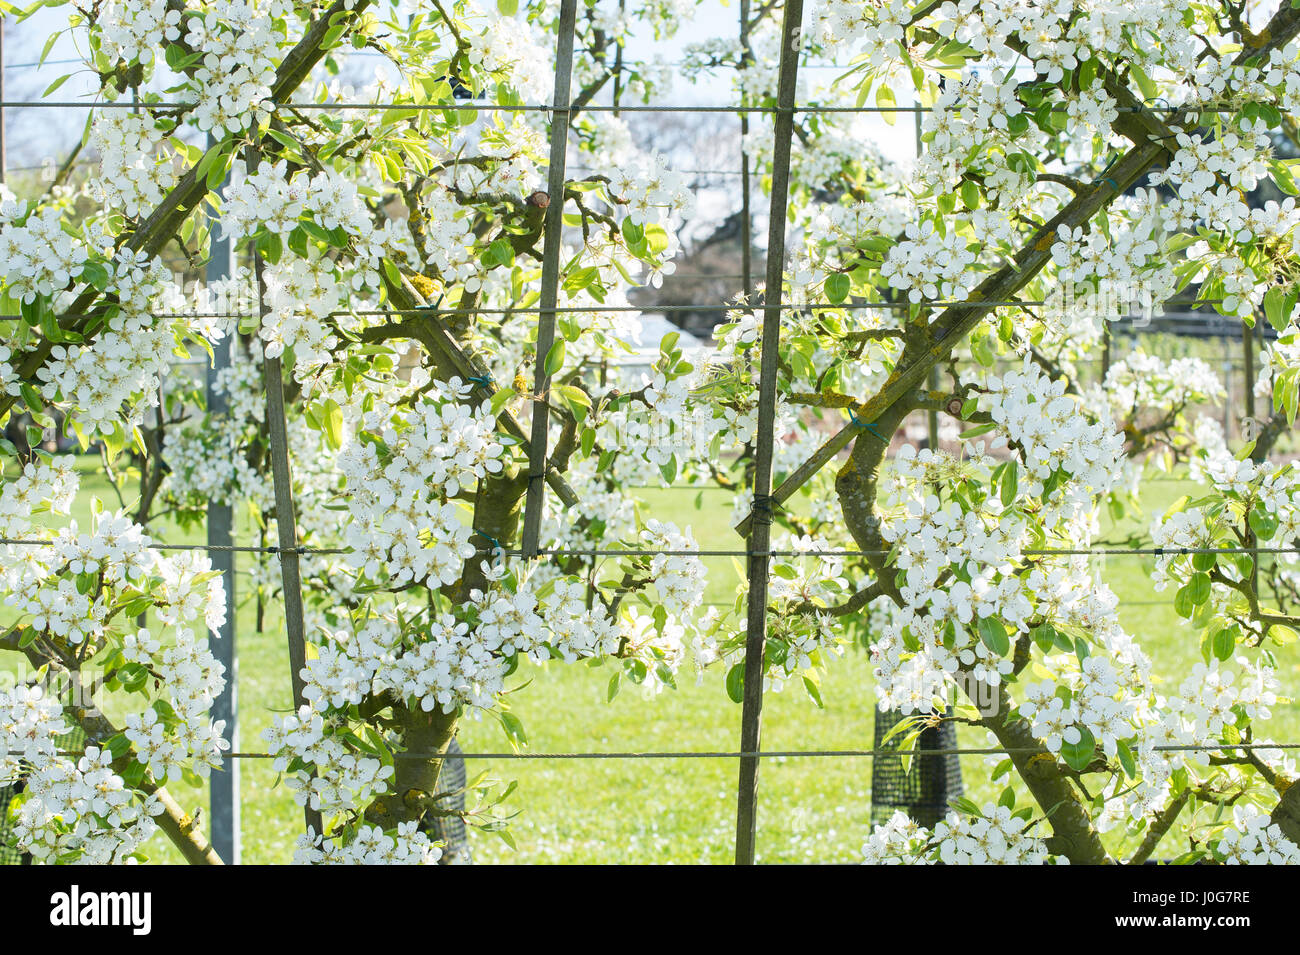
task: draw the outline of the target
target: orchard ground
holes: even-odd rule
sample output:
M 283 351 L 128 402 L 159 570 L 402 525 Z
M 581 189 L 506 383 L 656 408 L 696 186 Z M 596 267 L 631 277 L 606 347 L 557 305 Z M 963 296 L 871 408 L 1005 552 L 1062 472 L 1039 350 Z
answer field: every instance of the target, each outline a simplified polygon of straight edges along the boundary
M 466 765 L 471 777 L 486 769 L 499 779 L 520 784 L 506 804 L 520 811 L 511 824 L 514 851 L 495 835 L 470 830 L 477 862 L 730 862 L 733 853 L 736 765 L 733 759 L 611 760 L 472 760 Z M 509 685 L 529 684 L 509 698 L 535 752 L 736 750 L 741 709 L 727 698 L 722 667 L 710 668 L 697 683 L 692 666 L 682 667 L 677 688 L 649 698 L 627 681 L 615 700 L 606 702 L 611 667 L 521 665 Z M 763 761 L 760 773 L 759 862 L 856 862 L 870 827 L 871 759 L 863 757 L 775 757 Z M 869 749 L 873 744 L 874 693 L 867 654 L 850 647 L 822 679 L 823 710 L 817 708 L 797 683 L 764 698 L 763 747 L 769 750 Z M 1172 589 L 1157 595 L 1150 584 L 1151 556 L 1106 557 L 1102 575 L 1120 597 L 1122 625 L 1140 640 L 1166 687 L 1176 687 L 1199 658 L 1199 634 L 1174 614 Z M 256 633 L 254 601 L 244 600 L 238 611 L 240 750 L 265 751 L 260 735 L 275 714 L 291 708 L 287 650 L 275 606 L 268 606 L 263 631 Z M 286 863 L 302 824 L 301 812 L 267 760 L 241 760 L 243 862 Z M 730 527 L 730 492 L 679 487 L 639 490 L 654 517 L 692 526 L 700 549 L 736 549 L 741 542 Z M 1145 529 L 1181 495 L 1198 493 L 1199 485 L 1176 476 L 1155 475 L 1143 483 L 1142 514 L 1129 516 L 1117 527 L 1104 517 L 1102 539 L 1113 540 Z M 503 752 L 510 747 L 496 719 L 463 720 L 459 738 L 466 752 Z M 989 781 L 996 758 L 968 756 L 961 761 L 968 794 L 981 802 L 995 799 L 1007 780 Z M 116 498 L 100 473 L 98 458 L 80 460 L 83 484 L 74 513 L 82 527 L 88 522 L 92 495 L 112 506 Z M 710 558 L 707 601 L 732 605 L 738 580 L 730 558 Z M 1300 705 L 1286 701 L 1276 707 L 1268 729 L 1278 741 L 1300 739 Z M 1294 645 L 1277 651 L 1283 693 L 1300 683 L 1300 648 Z M 184 784 L 169 784 L 184 806 L 206 806 L 206 795 Z M 153 533 L 171 542 L 201 542 L 201 531 L 187 535 L 164 522 Z M 157 836 L 149 849 L 158 861 L 180 861 L 169 843 Z M 983 731 L 961 726 L 958 737 L 963 746 L 987 746 Z M 1168 833 L 1158 855 L 1168 857 L 1181 843 L 1181 830 Z

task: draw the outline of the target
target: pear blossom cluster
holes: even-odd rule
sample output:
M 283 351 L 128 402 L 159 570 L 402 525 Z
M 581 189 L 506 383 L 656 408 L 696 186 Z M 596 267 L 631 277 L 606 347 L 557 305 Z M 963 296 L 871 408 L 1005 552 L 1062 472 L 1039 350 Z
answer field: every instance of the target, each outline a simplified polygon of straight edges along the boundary
M 387 792 L 388 780 L 394 772 L 391 760 L 386 763 L 378 757 L 355 751 L 338 731 L 332 718 L 327 726 L 325 713 L 306 703 L 293 713 L 276 717 L 272 725 L 262 735 L 270 752 L 277 755 L 271 764 L 277 772 L 285 774 L 285 782 L 299 805 L 309 806 L 326 816 L 363 808 L 377 796 Z
M 905 238 L 890 249 L 881 268 L 881 275 L 891 287 L 906 292 L 910 302 L 964 299 L 977 282 L 972 267 L 975 257 L 967 248 L 965 242 L 954 236 L 941 233 L 931 221 L 910 224 L 905 228 Z
M 401 823 L 391 835 L 377 826 L 361 824 L 348 840 L 325 837 L 310 830 L 297 839 L 293 863 L 313 865 L 436 865 L 442 857 L 442 849 L 423 832 L 418 830 L 416 822 Z
M 1232 823 L 1223 829 L 1216 840 L 1210 840 L 1210 849 L 1216 860 L 1229 865 L 1300 865 L 1300 847 L 1285 837 L 1277 824 L 1271 823 L 1268 815 L 1255 805 L 1233 806 Z
M 1024 632 L 1046 611 L 1065 621 L 1078 614 L 1091 629 L 1113 616 L 1113 607 L 1079 606 L 1069 595 L 1092 592 L 1085 565 L 1033 561 L 1029 572 L 1018 569 L 1031 536 L 1031 516 L 1016 503 L 1041 497 L 1035 516 L 1040 526 L 1076 546 L 1092 536 L 1095 495 L 1108 493 L 1123 457 L 1122 438 L 1105 425 L 1082 416 L 1077 398 L 1065 394 L 1063 381 L 1050 379 L 1029 362 L 1020 370 L 984 381 L 978 401 L 999 430 L 991 451 L 1014 442 L 1015 457 L 999 465 L 988 449 L 961 463 L 945 452 L 901 448 L 884 483 L 882 537 L 890 546 L 902 606 L 871 646 L 880 702 L 908 713 L 943 705 L 944 695 L 962 672 L 993 688 L 1010 675 L 1013 661 L 993 648 Z M 1128 711 L 1101 702 L 1116 693 L 1103 682 L 1088 714 L 1118 733 Z M 1055 741 L 1074 722 L 1061 699 L 1059 711 L 1044 699 L 1043 734 Z M 968 498 L 954 494 L 943 501 L 935 489 L 971 481 L 994 486 L 976 508 Z M 1051 495 L 1044 493 L 1048 480 L 1060 482 Z
M 1153 182 L 1170 184 L 1178 194 L 1165 211 L 1171 222 L 1182 230 L 1191 231 L 1198 223 L 1243 241 L 1251 236 L 1245 229 L 1251 214 L 1242 193 L 1253 190 L 1268 171 L 1271 143 L 1266 127 L 1253 128 L 1244 120 L 1240 131 L 1230 130 L 1208 142 L 1199 134 L 1180 133 L 1177 139 L 1178 148 L 1167 169 L 1153 177 Z
M 1051 252 L 1064 292 L 1073 292 L 1075 300 L 1086 307 L 1091 306 L 1098 314 L 1095 320 L 1118 321 L 1133 307 L 1141 308 L 1144 313 L 1154 314 L 1157 304 L 1173 295 L 1176 285 L 1175 274 L 1166 260 L 1160 256 L 1161 220 L 1151 217 L 1139 217 L 1116 224 L 1108 236 L 1098 231 L 1087 232 L 1081 227 L 1060 226 Z
M 1013 563 L 1027 538 L 1028 523 L 1016 512 L 983 514 L 965 510 L 955 501 L 942 502 L 924 483 L 950 466 L 946 455 L 904 447 L 899 452 L 884 502 L 885 509 L 904 508 L 899 516 L 882 524 L 881 534 L 896 553 L 894 563 L 903 576 L 900 582 L 901 607 L 890 628 L 873 641 L 871 648 L 880 703 L 907 712 L 928 711 L 947 690 L 961 666 L 971 667 L 982 681 L 996 686 L 1011 669 L 1010 661 L 996 656 L 977 634 L 980 620 L 1002 617 L 1026 627 L 1031 611 L 1018 578 L 1001 571 Z M 948 580 L 953 566 L 972 568 L 968 579 Z
M 68 458 L 29 461 L 0 494 L 0 532 L 19 540 L 45 540 L 45 546 L 7 545 L 0 569 L 0 596 L 18 614 L 17 625 L 85 658 L 116 652 L 124 666 L 137 666 L 150 676 L 137 690 L 150 701 L 143 710 L 133 709 L 125 716 L 123 733 L 134 759 L 160 781 L 179 768 L 206 775 L 227 747 L 223 722 L 211 720 L 211 705 L 225 684 L 223 668 L 208 651 L 206 630 L 219 628 L 225 618 L 224 591 L 205 554 L 186 551 L 167 557 L 152 548 L 149 536 L 125 514 L 96 511 L 86 531 L 67 516 L 78 484 Z M 16 826 L 20 848 L 43 860 L 126 861 L 154 831 L 153 818 L 162 808 L 146 791 L 127 785 L 107 748 L 91 745 L 79 759 L 60 756 L 56 740 L 69 730 L 62 707 L 38 689 L 18 687 L 8 696 L 0 693 L 0 713 L 6 713 L 0 745 L 18 755 L 1 763 L 0 776 L 22 772 L 27 784 Z M 143 595 L 160 629 L 132 628 L 124 632 L 115 616 L 134 595 Z M 45 510 L 67 521 L 53 530 L 37 524 L 35 514 Z
M 1197 474 L 1216 491 L 1235 502 L 1247 502 L 1276 522 L 1274 537 L 1279 540 L 1293 540 L 1300 532 L 1300 476 L 1291 464 L 1279 465 L 1272 461 L 1241 460 L 1212 444 L 1197 455 Z M 1152 579 L 1157 590 L 1163 590 L 1171 580 L 1181 580 L 1190 575 L 1192 554 L 1179 552 L 1223 546 L 1220 542 L 1234 525 L 1232 512 L 1201 506 L 1188 506 L 1156 518 L 1149 529 L 1153 545 L 1167 552 L 1156 555 Z M 1235 580 L 1236 568 L 1225 562 L 1219 569 Z M 1216 593 L 1226 598 L 1218 589 L 1221 585 L 1215 584 Z
M 1218 659 L 1196 664 L 1171 697 L 1138 700 L 1140 733 L 1130 742 L 1138 770 L 1134 785 L 1107 802 L 1097 821 L 1103 832 L 1121 822 L 1134 823 L 1160 810 L 1170 798 L 1174 773 L 1204 764 L 1205 753 L 1222 739 L 1235 740 L 1242 720 L 1267 719 L 1277 699 L 1278 684 L 1270 667 L 1236 657 L 1237 670 L 1228 669 Z M 1296 767 L 1280 750 L 1256 749 L 1254 755 L 1292 779 Z M 1207 746 L 1205 752 L 1189 747 Z
M 1067 860 L 1049 852 L 1043 839 L 1032 834 L 1032 826 L 1023 814 L 1013 814 L 1008 807 L 989 803 L 983 806 L 980 816 L 951 812 L 931 830 L 916 823 L 899 810 L 885 824 L 875 827 L 863 850 L 863 864 L 1027 865 L 1066 864 Z
M 674 523 L 650 519 L 641 533 L 642 546 L 653 555 L 650 561 L 650 575 L 653 580 L 661 602 L 673 614 L 685 617 L 701 605 L 706 585 L 706 571 L 702 561 L 690 553 L 699 549 L 689 527 L 681 531 Z
M 99 16 L 96 24 L 104 53 L 112 59 L 145 64 L 153 62 L 159 38 L 175 43 L 183 35 L 182 11 L 172 8 L 163 0 L 147 0 L 141 3 L 130 0 L 109 0 L 99 8 Z
M 514 17 L 493 18 L 481 32 L 470 36 L 468 57 L 471 64 L 488 73 L 507 74 L 526 103 L 547 103 L 553 91 L 553 78 L 552 47 L 530 24 Z
M 90 865 L 123 864 L 137 861 L 143 845 L 158 830 L 154 818 L 164 811 L 158 797 L 134 791 L 114 769 L 112 752 L 90 744 L 79 758 L 56 756 L 41 759 L 25 768 L 25 791 L 19 798 L 13 829 L 17 847 L 42 864 L 73 861 Z
M 1123 438 L 1106 422 L 1092 421 L 1079 414 L 1078 400 L 1066 394 L 1066 382 L 1062 379 L 1051 380 L 1043 370 L 1027 360 L 1019 371 L 1009 371 L 1000 378 L 990 378 L 983 384 L 979 404 L 1003 430 L 1008 441 L 1015 441 L 1021 448 L 1019 457 L 1029 479 L 1026 494 L 1041 495 L 1044 483 L 1055 471 L 1064 471 L 1072 477 L 1066 488 L 1103 494 L 1110 489 L 1123 456 Z M 1078 497 L 1053 507 L 1080 508 Z
M 1225 396 L 1222 380 L 1210 365 L 1202 359 L 1189 357 L 1166 360 L 1138 349 L 1112 364 L 1101 389 L 1116 417 L 1123 417 L 1138 409 L 1161 410 L 1177 410 L 1192 404 L 1209 404 L 1222 401 Z
M 637 223 L 664 221 L 673 215 L 685 216 L 690 214 L 694 206 L 694 199 L 684 175 L 671 169 L 663 156 L 656 152 L 637 156 L 613 173 L 608 187 L 610 194 Z M 670 249 L 666 251 L 666 258 L 671 259 L 674 250 L 670 247 L 676 237 L 669 232 Z
M 122 109 L 106 109 L 100 113 L 90 127 L 90 143 L 98 155 L 100 163 L 99 175 L 91 180 L 92 195 L 107 208 L 120 210 L 127 216 L 133 218 L 152 211 L 179 178 L 163 146 L 170 132 L 158 126 L 153 114 Z
M 35 384 L 41 396 L 51 404 L 64 408 L 87 436 L 108 436 L 140 424 L 146 412 L 158 403 L 158 389 L 174 357 L 174 349 L 187 342 L 209 345 L 225 336 L 225 327 L 182 313 L 172 313 L 177 317 L 157 318 L 152 307 L 171 291 L 172 277 L 161 260 L 120 250 L 111 264 L 111 274 L 121 297 L 121 307 L 95 341 L 58 343 L 51 346 L 49 360 L 37 371 Z
M 86 262 L 86 250 L 64 229 L 62 211 L 57 207 L 31 208 L 31 204 L 23 203 L 18 207 L 24 211 L 7 217 L 0 227 L 0 276 L 9 295 L 26 303 L 33 303 L 39 296 L 50 297 L 66 288 L 71 281 L 81 275 Z
M 354 517 L 346 533 L 353 550 L 348 563 L 370 577 L 397 584 L 435 580 L 449 585 L 460 579 L 462 562 L 476 553 L 469 541 L 474 531 L 448 499 L 485 476 L 501 472 L 506 448 L 498 436 L 490 404 L 466 405 L 461 399 L 470 395 L 474 387 L 455 377 L 448 382 L 429 381 L 424 371 L 425 395 L 409 409 L 379 403 L 362 417 L 360 435 L 347 443 L 339 456 L 339 467 L 346 478 Z
M 1032 734 L 1044 743 L 1049 752 L 1060 753 L 1063 744 L 1078 745 L 1085 729 L 1108 757 L 1116 754 L 1119 741 L 1133 737 L 1140 704 L 1132 691 L 1147 689 L 1141 680 L 1122 679 L 1113 661 L 1101 655 L 1089 655 L 1077 664 L 1077 678 L 1064 680 L 1050 679 L 1029 683 L 1020 688 L 1019 715 L 1030 721 Z M 1068 658 L 1048 657 L 1044 664 L 1047 669 L 1071 667 Z
M 19 685 L 8 691 L 0 691 L 0 746 L 4 751 L 0 758 L 0 782 L 8 784 L 16 780 L 21 772 L 23 763 L 32 764 L 58 756 L 57 737 L 70 731 L 63 718 L 63 707 L 58 700 L 49 696 L 42 687 Z
M 955 188 L 970 167 L 981 168 L 991 197 L 1004 198 L 1020 203 L 1029 183 L 1026 171 L 997 158 L 1021 148 L 1033 148 L 1043 136 L 1032 123 L 1021 136 L 1013 136 L 1009 127 L 1011 120 L 1022 115 L 1026 109 L 1017 97 L 1017 83 L 1012 73 L 964 70 L 959 82 L 950 82 L 938 96 L 923 125 L 923 138 L 927 147 L 915 166 L 919 182 L 934 183 L 937 188 Z
M 282 356 L 286 348 L 293 348 L 295 356 L 295 370 L 299 378 L 305 376 L 304 370 L 328 364 L 338 343 L 329 326 L 329 318 L 343 305 L 343 291 L 333 270 L 333 263 L 324 258 L 308 259 L 293 257 L 265 269 L 265 308 L 258 334 L 264 345 L 266 358 Z
M 272 110 L 271 93 L 277 64 L 287 39 L 282 21 L 294 10 L 290 0 L 266 0 L 256 3 L 245 0 L 223 0 L 218 9 L 210 9 L 202 16 L 188 17 L 185 43 L 202 54 L 189 85 L 200 97 L 194 120 L 200 129 L 217 133 L 239 134 Z
M 231 0 L 190 16 L 160 0 L 113 0 L 98 7 L 95 28 L 104 52 L 112 62 L 136 62 L 146 67 L 155 65 L 156 54 L 162 44 L 178 44 L 200 55 L 182 88 L 197 100 L 194 118 L 200 129 L 222 133 L 239 133 L 271 111 L 270 97 L 276 66 L 286 39 L 283 23 L 293 6 L 284 0 L 255 3 L 244 0 Z

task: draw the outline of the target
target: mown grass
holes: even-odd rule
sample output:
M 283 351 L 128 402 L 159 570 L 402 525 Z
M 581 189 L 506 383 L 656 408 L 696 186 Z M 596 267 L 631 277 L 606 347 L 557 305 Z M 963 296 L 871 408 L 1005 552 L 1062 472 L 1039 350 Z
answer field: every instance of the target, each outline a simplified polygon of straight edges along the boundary
M 471 833 L 479 862 L 726 862 L 732 857 L 737 766 L 729 759 L 639 760 L 470 760 L 470 775 L 484 771 L 519 784 L 509 803 L 521 811 L 511 826 L 516 850 L 492 834 Z M 740 708 L 727 699 L 721 670 L 681 672 L 677 688 L 649 699 L 629 684 L 611 703 L 605 699 L 611 668 L 551 664 L 521 667 L 516 679 L 533 682 L 511 698 L 513 711 L 524 721 L 532 752 L 727 751 L 738 747 Z M 857 858 L 870 826 L 870 759 L 774 757 L 763 762 L 761 771 L 758 858 L 766 862 L 849 861 Z M 822 686 L 825 709 L 818 709 L 797 684 L 766 696 L 762 745 L 769 750 L 868 749 L 873 743 L 874 693 L 866 655 L 851 650 L 832 664 Z M 1109 557 L 1101 572 L 1121 599 L 1121 620 L 1154 659 L 1156 671 L 1171 691 L 1199 657 L 1198 636 L 1172 612 L 1172 591 L 1156 595 L 1150 583 L 1152 557 Z M 287 652 L 279 617 L 272 607 L 261 633 L 256 632 L 254 607 L 247 601 L 238 608 L 240 750 L 262 751 L 261 731 L 290 704 Z M 243 862 L 288 862 L 302 815 L 265 760 L 240 760 Z M 722 492 L 671 489 L 643 491 L 651 516 L 691 525 L 701 548 L 734 548 L 738 541 L 729 526 L 730 496 Z M 1145 528 L 1181 494 L 1196 493 L 1197 485 L 1173 478 L 1158 478 L 1143 486 L 1144 513 L 1103 528 L 1103 538 L 1114 539 Z M 495 719 L 465 721 L 459 736 L 466 752 L 500 752 L 509 747 Z M 710 558 L 709 602 L 732 602 L 737 578 L 729 558 Z M 963 770 L 968 792 L 979 800 L 995 798 L 998 790 L 989 780 L 991 760 L 965 756 Z M 1266 730 L 1273 739 L 1300 740 L 1300 706 L 1279 704 Z M 80 520 L 88 520 L 90 495 L 115 500 L 91 462 L 85 462 L 85 481 L 76 506 Z M 1279 655 L 1283 687 L 1294 686 L 1300 673 L 1300 656 L 1290 648 Z M 181 784 L 173 787 L 186 806 L 206 804 L 206 793 Z M 164 524 L 154 534 L 173 542 L 196 538 Z M 962 728 L 962 745 L 985 746 L 983 732 Z M 170 847 L 157 839 L 156 858 L 175 860 Z M 239 531 L 251 542 L 249 527 Z

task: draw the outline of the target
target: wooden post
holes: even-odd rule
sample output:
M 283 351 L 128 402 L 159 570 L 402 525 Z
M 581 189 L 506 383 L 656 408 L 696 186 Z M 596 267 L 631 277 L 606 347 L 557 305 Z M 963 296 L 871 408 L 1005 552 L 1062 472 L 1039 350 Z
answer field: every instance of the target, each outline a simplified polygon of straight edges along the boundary
M 554 342 L 565 198 L 567 139 L 570 122 L 570 100 L 576 6 L 576 0 L 561 0 L 548 175 L 549 205 L 545 209 L 543 254 L 535 362 L 535 389 L 531 425 L 531 442 L 522 544 L 523 556 L 537 556 L 545 490 L 549 429 L 548 403 L 550 380 L 545 363 Z
M 798 63 L 801 46 L 802 0 L 787 0 L 784 12 L 777 106 L 774 119 L 774 147 L 761 352 L 758 413 L 753 480 L 753 517 L 748 534 L 748 598 L 741 736 L 741 753 L 739 769 L 735 862 L 739 865 L 753 865 L 755 858 L 757 786 L 764 674 L 772 510 L 772 469 L 782 301 L 783 277 L 790 160 Z
M 299 551 L 296 534 L 296 517 L 293 499 L 284 398 L 282 362 L 279 357 L 268 357 L 263 354 L 264 383 L 267 399 L 266 421 L 269 434 L 278 539 L 278 555 L 281 566 L 282 593 L 294 705 L 295 711 L 306 703 L 302 671 L 305 667 L 305 622 L 302 597 Z M 254 264 L 259 317 L 267 313 L 262 258 L 254 251 Z M 319 835 L 323 834 L 322 816 L 308 802 L 304 809 L 305 825 Z M 256 172 L 260 159 L 260 151 L 254 145 L 249 152 L 247 169 L 250 174 Z

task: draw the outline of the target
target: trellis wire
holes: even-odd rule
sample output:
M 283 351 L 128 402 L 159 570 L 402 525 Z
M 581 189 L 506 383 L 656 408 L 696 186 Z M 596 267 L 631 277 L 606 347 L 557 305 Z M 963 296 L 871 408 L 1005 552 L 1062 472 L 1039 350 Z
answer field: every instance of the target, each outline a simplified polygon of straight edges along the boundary
M 1029 755 L 1041 753 L 1041 749 L 1034 747 L 957 747 L 896 749 L 891 748 L 802 750 L 759 750 L 609 751 L 531 752 L 515 751 L 462 753 L 460 759 L 537 761 L 556 760 L 572 761 L 620 759 L 733 759 L 846 758 L 884 758 L 900 756 L 976 756 Z M 1294 751 L 1300 749 L 1300 743 L 1212 743 L 1208 744 L 1155 744 L 1150 747 L 1151 752 L 1205 753 L 1210 752 Z M 216 757 L 223 760 L 273 760 L 281 758 L 281 754 L 265 752 L 225 752 Z M 445 757 L 445 753 L 396 751 L 391 753 L 394 759 L 437 759 Z M 84 755 L 84 750 L 67 749 L 58 751 L 58 756 L 73 757 Z M 23 756 L 21 751 L 11 751 L 2 755 Z
M 557 105 L 552 117 L 548 177 L 548 204 L 545 210 L 542 265 L 536 343 L 534 351 L 535 375 L 534 394 L 546 401 L 552 379 L 547 367 L 554 342 L 559 283 L 566 181 L 565 167 L 570 119 L 571 80 L 577 0 L 561 0 L 558 30 L 554 99 Z M 545 405 L 535 405 L 532 416 L 522 546 L 525 552 L 532 553 L 538 549 L 544 501 L 550 419 Z
M 911 308 L 1043 308 L 1062 303 L 1038 299 L 968 299 L 963 300 L 877 301 L 842 301 L 838 304 L 827 301 L 802 301 L 798 303 L 781 305 L 780 312 L 861 312 L 876 309 L 887 312 L 905 311 Z M 648 314 L 658 312 L 749 311 L 743 303 L 726 303 L 722 300 L 708 303 L 661 305 L 569 305 L 554 309 L 555 313 L 589 314 L 618 313 Z M 374 316 L 404 317 L 430 313 L 430 308 L 357 308 L 346 311 L 326 312 L 324 317 L 333 318 Z M 488 308 L 477 306 L 473 308 L 461 309 L 453 307 L 442 309 L 442 313 L 463 316 L 475 314 L 542 314 L 543 309 L 537 305 L 521 308 L 496 307 Z M 249 318 L 258 317 L 250 312 L 148 312 L 154 318 Z M 1190 307 L 1219 304 L 1218 300 L 1204 299 L 1185 301 L 1166 301 L 1165 305 L 1186 305 Z M 22 321 L 22 314 L 0 314 L 0 321 Z M 64 311 L 58 318 L 92 318 L 91 314 L 75 314 Z
M 913 302 L 812 302 L 788 303 L 773 307 L 783 311 L 812 310 L 895 310 L 964 307 L 1046 307 L 1062 304 L 1048 300 L 923 300 Z M 711 309 L 745 310 L 744 304 L 707 303 L 642 306 L 566 306 L 553 309 L 558 313 L 645 313 L 695 311 Z M 545 310 L 541 306 L 518 307 L 476 307 L 462 310 L 453 306 L 441 309 L 440 313 L 455 315 L 485 314 L 490 315 L 540 314 Z M 432 308 L 399 309 L 401 308 L 339 310 L 323 314 L 327 317 L 400 316 L 428 315 Z M 195 311 L 191 312 L 149 312 L 155 318 L 255 318 L 254 313 Z M 1161 306 L 1206 306 L 1220 304 L 1221 300 L 1170 300 Z M 58 319 L 93 318 L 90 314 L 59 313 Z M 22 320 L 23 316 L 16 314 L 0 314 L 0 320 Z
M 832 557 L 888 557 L 893 551 L 885 549 L 843 549 L 809 550 L 778 549 L 752 550 L 710 548 L 692 549 L 572 548 L 540 548 L 533 554 L 519 548 L 477 547 L 475 553 L 482 556 L 499 556 L 510 558 L 649 557 L 658 556 L 675 556 L 709 558 L 734 557 L 781 557 L 810 559 Z M 1169 556 L 1271 554 L 1300 554 L 1300 546 L 1266 546 L 1247 547 L 1133 547 L 1104 546 L 1075 548 L 1027 548 L 1018 552 L 1023 556 Z M 151 544 L 147 549 L 188 551 L 199 550 L 282 555 L 288 552 L 298 556 L 340 555 L 352 552 L 345 548 L 331 548 L 259 546 L 214 546 L 203 544 Z M 56 540 L 0 538 L 0 545 L 29 546 L 55 546 Z
M 344 111 L 355 110 L 432 112 L 452 111 L 525 113 L 529 112 L 552 113 L 567 109 L 567 105 L 524 104 L 510 105 L 486 103 L 414 104 L 344 102 L 301 103 L 264 100 L 260 105 L 272 110 Z M 585 104 L 582 109 L 588 112 L 674 113 L 781 114 L 783 107 L 732 105 L 676 105 L 666 104 L 620 105 Z M 136 106 L 148 110 L 196 110 L 200 104 L 187 102 L 144 102 L 102 101 L 90 102 L 0 101 L 0 108 L 41 108 L 74 109 L 131 108 Z M 791 114 L 906 114 L 935 112 L 935 108 L 921 105 L 871 106 L 838 106 L 808 104 L 789 107 Z M 1182 106 L 1110 106 L 1116 112 L 1141 114 L 1153 112 L 1180 113 L 1237 113 L 1240 106 L 1205 104 L 1190 104 Z M 1051 105 L 1043 109 L 1053 112 L 1068 112 L 1067 105 Z

